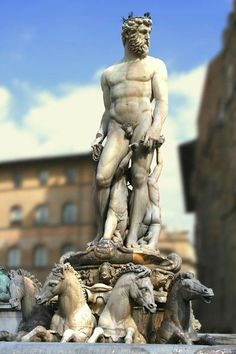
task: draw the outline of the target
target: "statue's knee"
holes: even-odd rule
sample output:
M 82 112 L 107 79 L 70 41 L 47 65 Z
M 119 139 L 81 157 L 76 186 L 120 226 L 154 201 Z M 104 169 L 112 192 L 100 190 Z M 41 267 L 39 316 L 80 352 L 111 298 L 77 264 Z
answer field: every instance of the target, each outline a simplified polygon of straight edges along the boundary
M 98 187 L 104 188 L 108 188 L 111 184 L 111 178 L 104 175 L 103 173 L 99 172 L 98 172 L 96 176 L 96 180 Z

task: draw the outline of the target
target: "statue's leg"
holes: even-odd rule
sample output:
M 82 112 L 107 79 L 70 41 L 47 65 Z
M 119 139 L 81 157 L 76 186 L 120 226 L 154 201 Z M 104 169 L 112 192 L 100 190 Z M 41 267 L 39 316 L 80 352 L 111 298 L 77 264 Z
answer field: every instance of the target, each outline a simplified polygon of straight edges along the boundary
M 109 208 L 108 210 L 107 217 L 105 224 L 105 226 L 103 238 L 106 239 L 111 239 L 117 226 L 117 217 L 112 209 Z
M 0 332 L 0 341 L 14 341 L 16 337 L 16 335 L 14 334 L 9 333 L 8 331 L 3 330 L 1 331 Z
M 148 193 L 147 180 L 153 156 L 153 152 L 148 152 L 144 150 L 140 145 L 134 152 L 133 155 L 131 169 L 131 181 L 133 188 L 133 193 L 132 200 L 130 208 L 130 224 L 129 231 L 127 237 L 126 243 L 127 247 L 132 247 L 137 245 L 138 233 L 139 228 L 142 223 L 144 218 L 148 200 Z M 136 128 L 132 137 L 132 144 L 138 143 L 139 144 L 141 140 L 143 140 L 146 133 L 149 128 L 151 123 L 149 118 L 147 116 L 147 119 L 143 119 L 142 123 L 138 126 Z
M 99 211 L 100 219 L 100 223 L 104 229 L 108 207 L 110 193 L 110 189 L 113 178 L 119 163 L 126 154 L 127 154 L 129 141 L 125 138 L 125 134 L 123 130 L 118 126 L 111 131 L 110 131 L 107 137 L 107 141 L 105 145 L 98 165 L 96 177 L 97 200 Z M 102 232 L 100 229 L 100 233 Z
M 63 336 L 61 340 L 61 343 L 65 343 L 71 341 L 73 339 L 74 333 L 75 331 L 71 329 L 67 329 L 63 334 Z
M 50 342 L 54 341 L 55 337 L 51 332 L 44 327 L 42 326 L 38 326 L 35 328 L 27 334 L 22 337 L 21 340 L 22 341 L 26 342 L 35 341 L 36 336 L 37 337 L 41 339 L 41 340 L 46 342 Z
M 71 341 L 76 342 L 83 343 L 87 341 L 88 337 L 88 335 L 82 331 L 74 331 L 74 332 L 71 337 Z
M 88 339 L 88 343 L 96 343 L 99 338 L 100 337 L 102 336 L 104 332 L 102 328 L 103 327 L 96 327 L 94 330 L 94 331 L 91 337 Z
M 127 330 L 127 333 L 125 337 L 125 343 L 129 344 L 133 343 L 134 336 L 135 332 L 135 329 L 131 327 L 130 326 Z
M 133 193 L 133 197 L 131 206 L 130 211 L 130 225 L 129 232 L 127 236 L 127 242 L 126 240 L 127 247 L 132 247 L 137 244 L 138 234 L 139 228 L 143 221 L 145 214 L 148 201 L 148 190 L 147 183 L 148 173 L 151 163 L 153 154 L 149 153 L 146 155 L 141 155 L 137 152 L 135 153 L 131 169 L 132 177 Z

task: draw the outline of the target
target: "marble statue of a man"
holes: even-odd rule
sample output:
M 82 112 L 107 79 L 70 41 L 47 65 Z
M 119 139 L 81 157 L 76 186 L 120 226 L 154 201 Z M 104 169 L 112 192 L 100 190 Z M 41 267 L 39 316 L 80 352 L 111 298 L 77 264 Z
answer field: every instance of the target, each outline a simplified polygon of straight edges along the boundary
M 125 242 L 127 247 L 133 247 L 137 246 L 138 230 L 144 217 L 148 200 L 148 191 L 147 180 L 154 152 L 159 140 L 162 127 L 168 111 L 167 76 L 166 68 L 163 61 L 148 55 L 152 23 L 151 16 L 147 13 L 142 17 L 135 17 L 131 15 L 123 20 L 122 33 L 122 39 L 124 47 L 124 56 L 122 60 L 106 69 L 103 73 L 101 79 L 101 84 L 103 92 L 105 111 L 102 118 L 100 127 L 97 133 L 96 138 L 92 144 L 93 151 L 95 155 L 101 154 L 98 164 L 96 178 L 98 207 L 100 215 L 100 223 L 97 239 L 103 237 L 104 227 L 107 213 L 112 182 L 117 168 L 122 160 L 127 154 L 132 143 L 138 145 L 132 156 L 131 169 L 132 201 L 129 212 L 129 227 Z M 106 139 L 103 150 L 101 152 L 101 143 Z

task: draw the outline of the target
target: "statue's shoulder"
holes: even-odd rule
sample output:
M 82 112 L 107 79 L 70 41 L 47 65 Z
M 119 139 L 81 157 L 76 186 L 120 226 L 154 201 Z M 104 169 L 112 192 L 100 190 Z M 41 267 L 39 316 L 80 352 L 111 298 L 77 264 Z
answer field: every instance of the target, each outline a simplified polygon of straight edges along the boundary
M 124 61 L 123 63 L 121 59 L 120 61 L 119 61 L 108 67 L 102 72 L 102 77 L 105 78 L 109 78 L 109 76 L 113 74 L 115 72 L 119 71 L 120 69 L 124 64 Z
M 116 69 L 117 71 L 117 68 L 119 64 L 120 63 L 115 63 L 117 64 L 114 64 L 106 68 L 102 73 L 101 77 L 105 79 L 106 78 L 108 78 Z
M 162 59 L 153 57 L 152 56 L 148 56 L 147 59 L 148 63 L 152 68 L 155 73 L 161 74 L 161 76 L 167 76 L 167 70 L 166 65 Z

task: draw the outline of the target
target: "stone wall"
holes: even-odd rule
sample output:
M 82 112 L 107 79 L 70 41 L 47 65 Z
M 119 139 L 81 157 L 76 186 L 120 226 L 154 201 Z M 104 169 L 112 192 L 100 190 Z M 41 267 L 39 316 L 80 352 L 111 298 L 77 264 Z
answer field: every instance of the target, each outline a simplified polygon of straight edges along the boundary
M 199 306 L 199 314 L 204 330 L 221 333 L 226 332 L 232 333 L 236 331 L 236 309 L 235 305 L 236 289 L 236 258 L 235 254 L 236 246 L 236 150 L 236 30 L 236 4 L 234 10 L 230 15 L 227 28 L 224 34 L 223 49 L 215 59 L 209 65 L 198 122 L 198 137 L 196 149 L 196 165 L 192 183 L 192 189 L 195 199 L 195 208 L 197 217 L 196 230 L 196 239 L 199 279 L 206 285 L 213 288 L 215 293 L 215 298 L 211 306 Z

